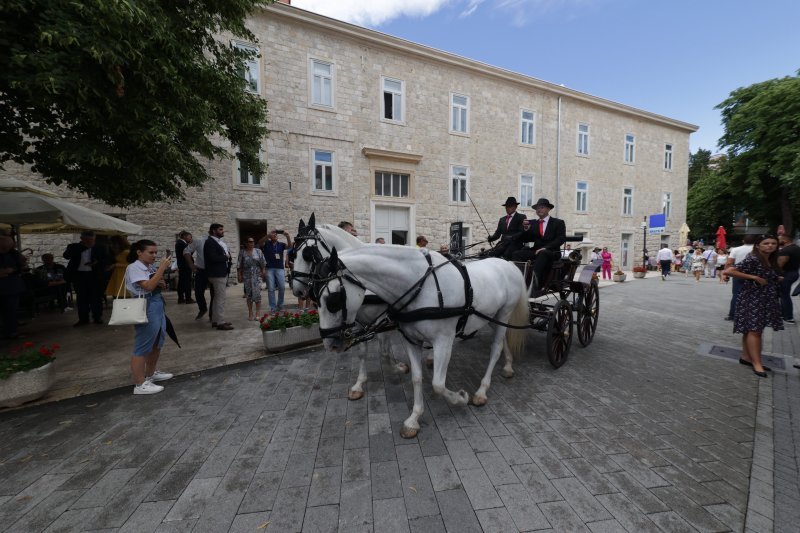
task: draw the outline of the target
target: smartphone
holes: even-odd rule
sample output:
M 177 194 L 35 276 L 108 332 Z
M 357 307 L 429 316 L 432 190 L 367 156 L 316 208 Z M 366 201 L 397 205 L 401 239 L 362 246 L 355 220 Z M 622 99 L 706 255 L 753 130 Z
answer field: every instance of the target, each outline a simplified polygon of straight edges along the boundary
M 173 253 L 172 250 L 168 249 L 165 252 L 165 256 L 166 258 L 170 258 L 171 257 Z

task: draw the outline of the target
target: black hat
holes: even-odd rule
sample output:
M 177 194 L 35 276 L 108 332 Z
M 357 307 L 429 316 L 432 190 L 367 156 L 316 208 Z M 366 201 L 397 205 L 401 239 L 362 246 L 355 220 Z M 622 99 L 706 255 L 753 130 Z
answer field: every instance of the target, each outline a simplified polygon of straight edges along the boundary
M 506 200 L 504 204 L 500 204 L 503 206 L 508 206 L 515 205 L 513 206 L 519 205 L 519 202 L 517 202 L 516 198 L 512 196 L 509 196 Z
M 540 198 L 536 203 L 531 206 L 532 208 L 536 208 L 540 206 L 545 206 L 549 208 L 549 209 L 553 209 L 555 206 L 549 202 L 549 200 L 545 198 Z

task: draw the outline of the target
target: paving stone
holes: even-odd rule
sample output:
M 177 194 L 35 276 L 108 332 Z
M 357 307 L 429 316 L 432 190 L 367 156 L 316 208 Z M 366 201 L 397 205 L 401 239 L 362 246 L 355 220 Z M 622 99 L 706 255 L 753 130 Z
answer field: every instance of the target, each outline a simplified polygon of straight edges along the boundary
M 436 516 L 415 518 L 408 521 L 411 533 L 447 533 L 441 516 L 436 514 Z
M 653 493 L 639 483 L 631 476 L 623 471 L 619 473 L 614 473 L 606 474 L 607 478 L 631 501 L 637 505 L 641 510 L 647 514 L 669 510 Z
M 478 459 L 491 482 L 495 487 L 506 484 L 518 484 L 519 480 L 509 464 L 499 452 L 485 452 L 477 454 Z
M 482 531 L 480 524 L 473 510 L 468 497 L 465 491 L 460 489 L 436 492 L 437 503 L 441 511 L 441 516 L 447 531 L 460 532 L 475 532 L 477 533 Z
M 654 522 L 662 531 L 666 531 L 678 533 L 695 533 L 697 530 L 684 520 L 681 516 L 676 513 L 671 511 L 661 512 L 648 515 L 648 518 Z
M 299 530 L 304 518 L 309 487 L 307 486 L 299 487 L 283 487 L 279 489 L 273 509 L 270 514 L 270 522 L 269 527 L 277 531 L 295 531 Z
M 502 533 L 515 530 L 516 527 L 508 511 L 502 507 L 497 508 L 485 509 L 476 511 L 476 515 L 481 525 L 482 529 L 485 533 Z
M 347 532 L 354 531 L 373 531 L 373 513 L 371 483 L 369 480 L 359 480 L 343 483 L 341 488 L 339 520 L 339 531 Z
M 370 473 L 369 448 L 356 448 L 354 449 L 347 449 L 343 450 L 343 459 L 342 482 L 346 482 L 358 480 L 365 480 L 369 479 Z
M 112 497 L 98 514 L 93 522 L 84 526 L 88 529 L 94 529 L 117 528 L 121 527 L 136 510 L 145 497 L 153 488 L 156 483 L 153 482 L 142 484 L 127 485 L 123 487 Z
M 562 478 L 552 480 L 553 484 L 573 509 L 584 522 L 591 522 L 605 520 L 612 518 L 602 505 L 583 485 L 577 478 Z
M 314 467 L 315 457 L 315 453 L 303 453 L 299 454 L 291 454 L 288 461 L 281 484 L 281 488 L 284 488 L 310 485 Z
M 63 513 L 54 520 L 44 531 L 50 533 L 80 531 L 83 525 L 91 522 L 97 515 L 100 511 L 100 508 L 96 507 L 94 508 L 85 508 L 70 510 Z
M 459 470 L 479 468 L 481 467 L 480 463 L 477 458 L 474 451 L 466 440 L 449 440 L 451 441 L 446 441 L 447 449 L 455 467 Z
M 333 533 L 338 531 L 339 509 L 339 505 L 326 505 L 317 507 L 310 507 L 306 509 L 305 516 L 303 522 L 303 532 L 316 533 Z
M 628 532 L 656 533 L 660 531 L 658 527 L 642 513 L 643 512 L 621 493 L 598 495 L 597 500 L 607 509 L 622 526 Z
M 744 527 L 745 519 L 744 515 L 731 505 L 726 503 L 727 504 L 708 505 L 703 508 L 726 526 L 732 531 L 742 531 Z
M 390 498 L 402 497 L 403 495 L 401 488 L 398 466 L 396 461 L 387 461 L 389 462 L 371 463 L 371 473 L 370 478 L 372 486 L 372 497 L 376 500 Z
M 717 504 L 725 502 L 722 496 L 711 492 L 702 485 L 687 475 L 673 467 L 668 466 L 652 469 L 657 473 L 672 484 L 681 493 L 690 498 L 696 503 L 702 506 Z
M 312 507 L 324 505 L 338 505 L 339 501 L 341 479 L 342 477 L 342 467 L 327 467 L 325 468 L 317 468 L 313 471 L 310 490 L 308 498 L 308 506 Z
M 23 515 L 43 501 L 53 492 L 71 477 L 71 474 L 45 474 L 23 490 L 5 502 L 0 508 L 0 515 L 7 521 L 13 521 Z
M 668 486 L 669 483 L 647 466 L 629 454 L 625 453 L 610 456 L 614 461 L 624 468 L 626 472 L 631 476 L 639 483 L 648 488 L 664 486 Z
M 581 532 L 588 533 L 589 529 L 585 527 L 584 523 L 567 502 L 560 501 L 541 503 L 538 505 L 548 521 L 556 531 L 560 531 Z
M 270 512 L 255 512 L 257 513 L 241 514 L 236 515 L 232 523 L 228 533 L 251 533 L 255 531 L 259 531 L 268 530 L 270 521 L 269 522 Z
M 726 527 L 703 508 L 692 501 L 674 487 L 659 487 L 652 489 L 653 494 L 665 503 L 670 508 L 693 526 L 702 531 L 724 531 Z
M 425 457 L 425 461 L 434 491 L 439 491 L 456 489 L 461 488 L 461 481 L 458 475 L 449 455 L 442 455 L 438 456 Z
M 189 484 L 201 466 L 201 463 L 175 463 L 154 488 L 145 498 L 146 501 L 171 500 L 177 500 Z
M 522 484 L 526 489 L 537 504 L 543 502 L 556 501 L 561 499 L 562 497 L 558 490 L 555 488 L 547 477 L 535 463 L 530 464 L 516 465 L 511 468 L 515 473 Z
M 80 489 L 75 490 L 65 491 L 59 490 L 52 492 L 43 499 L 16 522 L 11 523 L 12 518 L 5 518 L 4 525 L 11 525 L 7 532 L 22 533 L 26 533 L 32 531 L 42 531 L 68 509 L 73 502 L 77 500 L 84 491 Z
M 72 505 L 72 509 L 76 509 L 102 506 L 135 475 L 138 469 L 132 468 L 126 469 L 115 469 L 110 471 Z
M 128 518 L 119 530 L 120 533 L 136 533 L 144 531 L 155 531 L 175 501 L 158 501 L 156 502 L 145 502 L 138 505 L 136 509 Z
M 410 531 L 406 512 L 405 503 L 403 498 L 389 498 L 391 499 L 376 500 L 373 504 L 374 526 L 375 531 L 388 532 L 406 532 Z
M 463 488 L 467 494 L 472 504 L 473 509 L 483 509 L 503 506 L 502 501 L 497 494 L 488 477 L 482 468 L 476 469 L 462 470 L 458 472 Z
M 519 484 L 514 485 L 505 485 L 497 487 L 497 492 L 514 523 L 518 531 L 524 531 L 545 529 L 551 526 L 533 499 L 523 485 Z
M 249 514 L 273 510 L 272 509 L 281 481 L 283 474 L 282 472 L 261 472 L 254 475 L 242 501 L 238 512 L 241 514 Z
M 211 498 L 220 482 L 222 478 L 206 478 L 192 480 L 181 494 L 177 501 L 165 518 L 165 521 L 181 521 L 189 519 L 196 519 L 200 517 L 206 505 Z

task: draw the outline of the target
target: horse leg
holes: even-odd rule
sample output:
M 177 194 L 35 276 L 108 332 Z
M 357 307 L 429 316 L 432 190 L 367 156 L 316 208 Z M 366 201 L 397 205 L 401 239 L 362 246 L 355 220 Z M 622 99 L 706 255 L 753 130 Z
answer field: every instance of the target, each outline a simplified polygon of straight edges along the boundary
M 404 422 L 400 432 L 401 437 L 406 438 L 412 438 L 416 436 L 420 428 L 418 421 L 423 412 L 424 408 L 422 386 L 422 375 L 421 348 L 406 342 L 406 349 L 410 362 L 414 395 L 414 402 L 411 414 Z
M 349 389 L 348 398 L 350 400 L 357 400 L 362 398 L 364 394 L 363 391 L 363 384 L 367 381 L 366 362 L 366 345 L 362 345 L 359 349 L 359 373 L 355 384 Z
M 485 374 L 478 389 L 472 399 L 472 403 L 477 406 L 481 406 L 485 404 L 487 400 L 486 394 L 491 383 L 491 376 L 494 368 L 499 358 L 500 351 L 506 347 L 505 338 L 506 327 L 497 327 L 495 331 L 495 336 L 490 349 L 490 360 Z M 510 365 L 508 356 L 506 357 L 507 365 Z M 511 353 L 507 349 L 505 353 Z
M 514 372 L 512 364 L 513 360 L 513 354 L 509 348 L 507 339 L 504 335 L 503 342 L 503 351 L 505 363 L 501 371 L 501 375 L 505 378 L 510 378 L 514 377 Z
M 446 401 L 451 405 L 467 405 L 469 401 L 469 394 L 462 389 L 457 392 L 447 389 L 446 384 L 446 376 L 452 349 L 454 337 L 440 337 L 433 342 L 434 364 L 432 384 L 434 393 L 443 396 Z
M 392 341 L 396 335 L 392 332 L 388 332 L 378 336 L 380 340 L 382 354 L 388 355 L 394 363 L 395 372 L 403 374 L 409 373 L 410 369 L 409 365 L 401 361 L 398 361 L 394 354 L 394 350 L 392 350 Z

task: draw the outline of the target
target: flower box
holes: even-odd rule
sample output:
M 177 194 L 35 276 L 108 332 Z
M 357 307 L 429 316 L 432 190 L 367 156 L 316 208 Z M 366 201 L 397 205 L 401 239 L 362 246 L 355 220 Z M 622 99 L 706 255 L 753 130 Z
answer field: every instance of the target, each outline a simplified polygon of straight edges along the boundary
M 624 282 L 626 278 L 626 274 L 624 273 L 614 273 L 612 278 L 614 282 Z
M 641 279 L 641 278 L 645 278 L 646 274 L 646 272 L 634 271 L 633 274 L 634 278 Z
M 267 353 L 275 353 L 302 346 L 317 343 L 321 341 L 319 329 L 319 324 L 315 323 L 307 327 L 301 326 L 289 327 L 284 330 L 262 331 L 264 346 Z
M 27 402 L 40 398 L 45 395 L 52 386 L 55 380 L 54 363 L 47 364 L 24 372 L 15 372 L 6 379 L 0 381 L 0 407 L 15 407 Z

